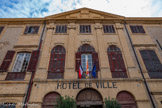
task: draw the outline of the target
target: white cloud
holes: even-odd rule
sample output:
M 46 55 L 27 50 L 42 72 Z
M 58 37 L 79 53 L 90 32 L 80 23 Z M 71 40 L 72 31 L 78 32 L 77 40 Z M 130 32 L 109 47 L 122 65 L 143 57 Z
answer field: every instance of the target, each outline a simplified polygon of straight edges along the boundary
M 151 16 L 162 17 L 162 0 L 17 0 L 17 3 L 13 3 L 12 0 L 5 0 L 0 3 L 0 17 L 8 18 L 21 17 L 43 17 L 67 11 L 84 7 L 90 8 L 98 10 L 103 11 L 110 13 L 116 14 L 128 17 L 149 17 Z

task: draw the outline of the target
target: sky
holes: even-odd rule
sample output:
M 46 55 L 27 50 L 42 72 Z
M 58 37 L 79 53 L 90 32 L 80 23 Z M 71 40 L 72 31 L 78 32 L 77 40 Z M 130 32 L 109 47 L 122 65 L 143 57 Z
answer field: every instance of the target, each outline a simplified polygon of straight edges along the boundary
M 40 18 L 55 14 L 85 7 L 97 10 L 102 11 L 109 13 L 115 14 L 127 17 L 162 17 L 162 0 L 0 0 L 0 18 Z

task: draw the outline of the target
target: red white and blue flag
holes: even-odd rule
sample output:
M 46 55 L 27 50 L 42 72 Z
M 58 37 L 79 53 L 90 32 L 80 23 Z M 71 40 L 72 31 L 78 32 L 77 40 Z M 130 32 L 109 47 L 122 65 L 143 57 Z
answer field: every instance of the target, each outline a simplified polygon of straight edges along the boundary
M 83 70 L 80 64 L 79 71 L 79 78 L 80 80 L 83 73 Z

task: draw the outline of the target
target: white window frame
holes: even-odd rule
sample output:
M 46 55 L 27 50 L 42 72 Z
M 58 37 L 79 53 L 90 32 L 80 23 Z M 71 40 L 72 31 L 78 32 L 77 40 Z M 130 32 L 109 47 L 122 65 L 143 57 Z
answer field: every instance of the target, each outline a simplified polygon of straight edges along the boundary
M 29 63 L 29 61 L 31 56 L 31 53 L 27 53 L 25 52 L 25 53 L 18 53 L 13 67 L 12 72 L 21 72 L 23 65 L 25 59 L 29 59 L 27 60 L 28 61 L 25 71 L 22 71 L 25 72 L 26 71 Z M 29 54 L 29 57 L 27 58 L 28 54 Z M 23 54 L 23 55 L 22 54 Z M 22 55 L 22 56 L 21 56 Z M 19 60 L 20 59 L 20 60 Z

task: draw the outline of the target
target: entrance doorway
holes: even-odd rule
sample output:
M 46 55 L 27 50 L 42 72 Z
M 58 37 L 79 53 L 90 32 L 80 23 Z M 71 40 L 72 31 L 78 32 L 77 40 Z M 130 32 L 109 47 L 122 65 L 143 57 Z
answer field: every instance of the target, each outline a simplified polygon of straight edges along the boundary
M 99 92 L 93 89 L 83 89 L 83 90 L 79 92 L 76 98 L 77 104 L 77 108 L 103 108 L 103 101 L 102 97 Z

